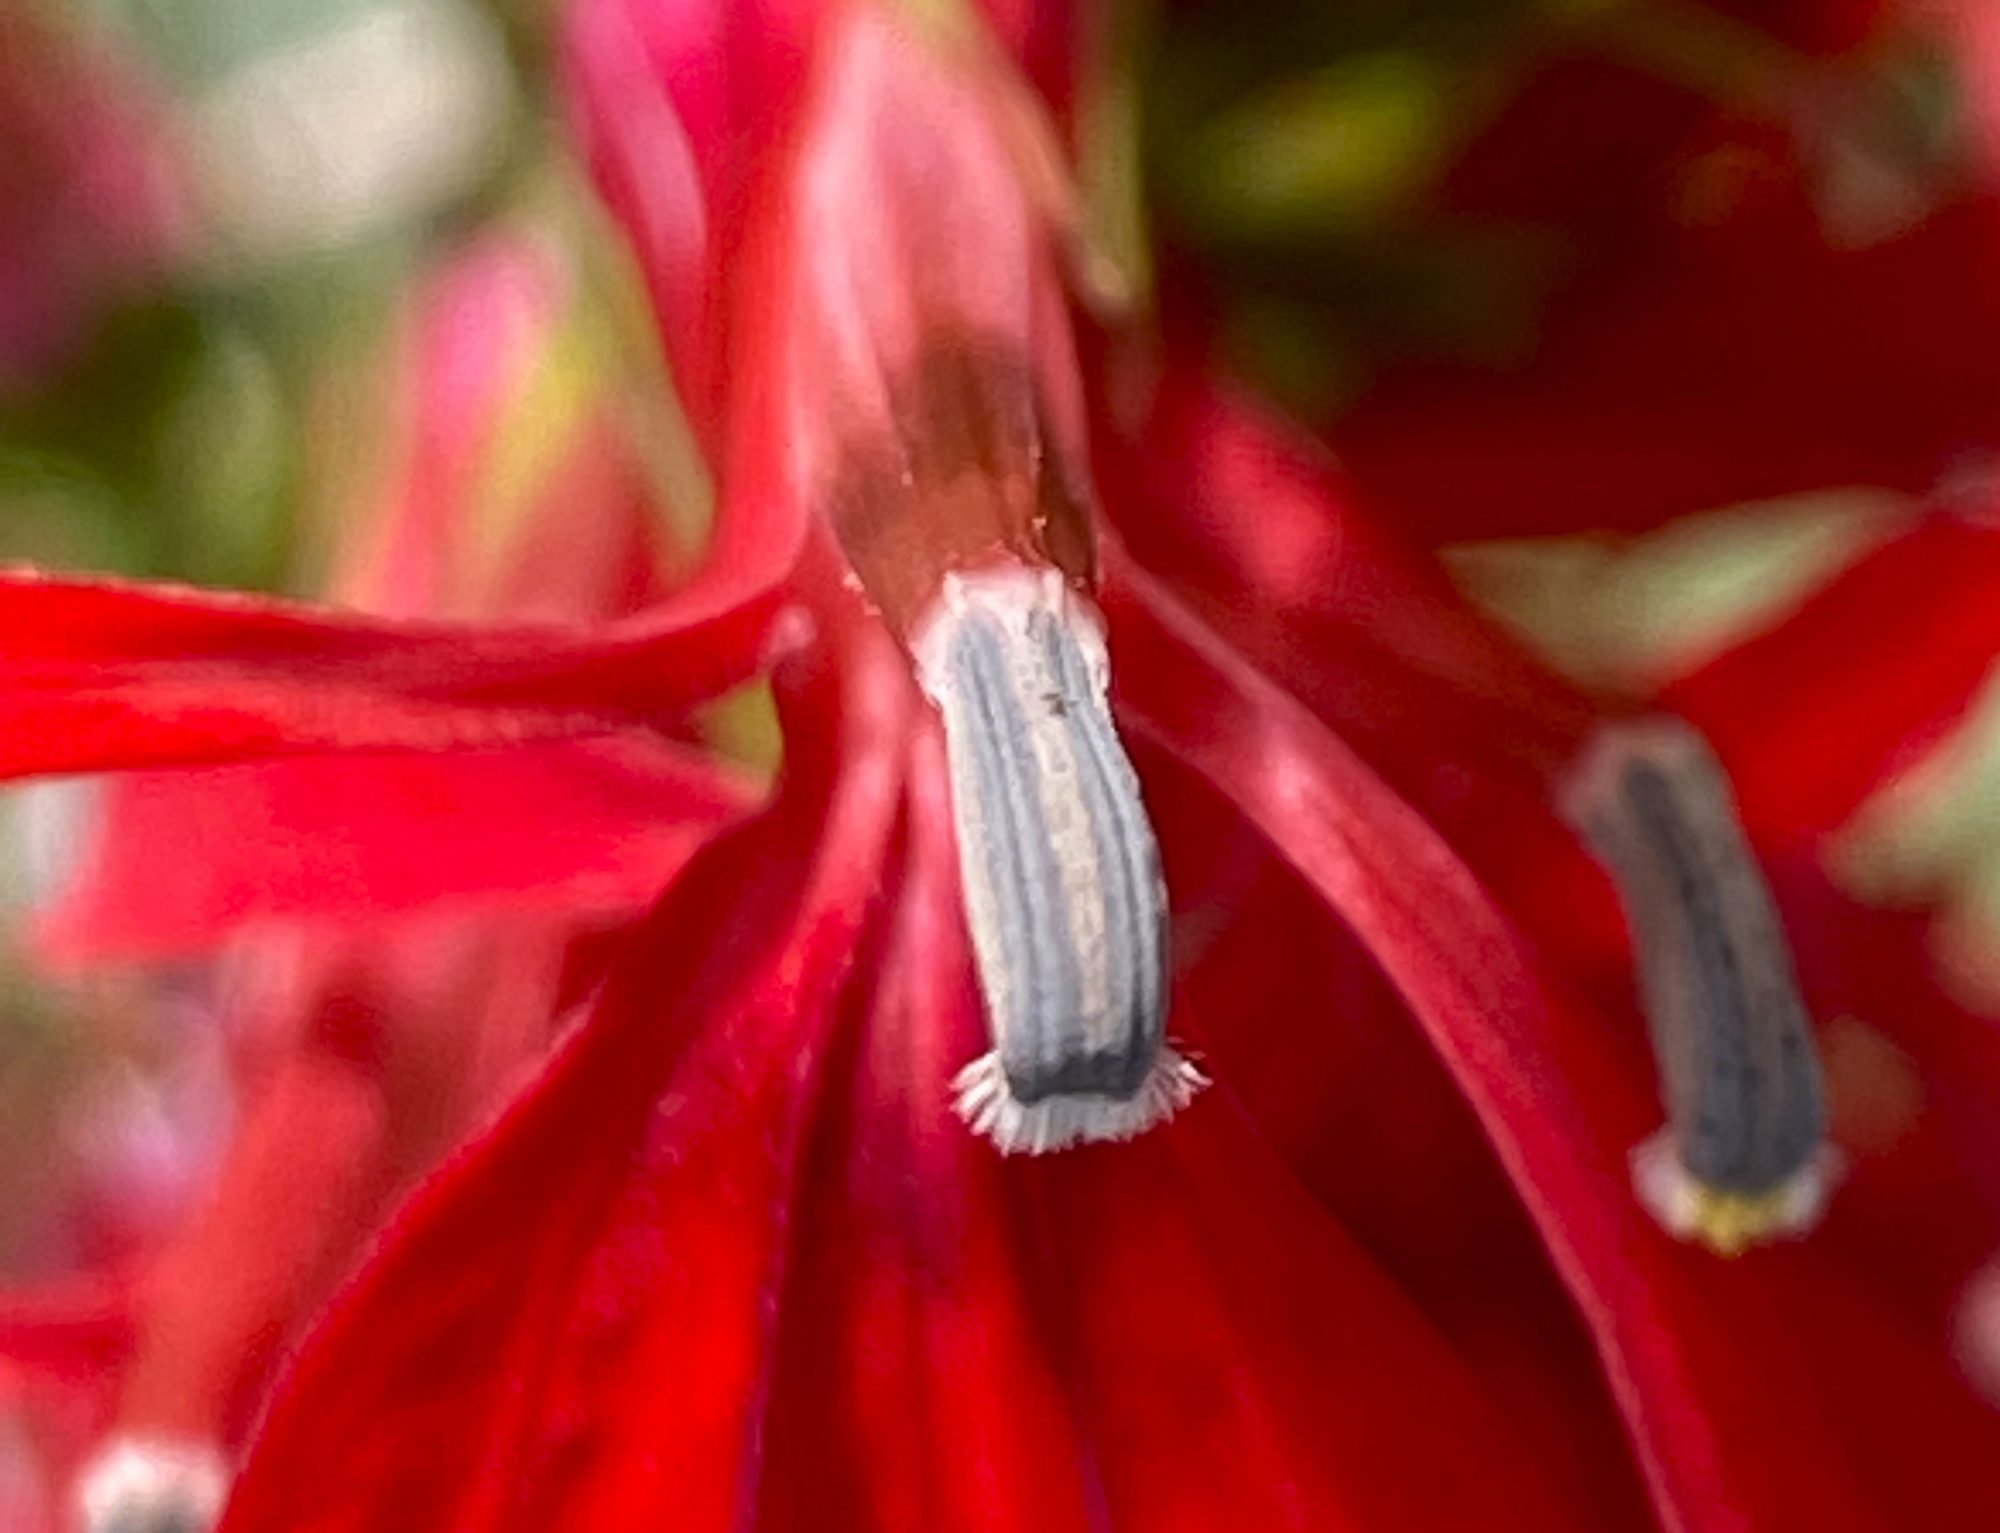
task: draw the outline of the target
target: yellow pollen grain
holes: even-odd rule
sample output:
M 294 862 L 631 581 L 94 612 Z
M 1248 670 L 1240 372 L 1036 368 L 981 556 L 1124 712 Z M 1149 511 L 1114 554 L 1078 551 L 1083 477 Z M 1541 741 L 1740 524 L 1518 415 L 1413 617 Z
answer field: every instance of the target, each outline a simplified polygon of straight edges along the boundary
M 1685 1235 L 1716 1255 L 1731 1259 L 1756 1246 L 1791 1233 L 1790 1193 L 1787 1188 L 1752 1195 L 1697 1185 L 1692 1190 L 1693 1205 Z

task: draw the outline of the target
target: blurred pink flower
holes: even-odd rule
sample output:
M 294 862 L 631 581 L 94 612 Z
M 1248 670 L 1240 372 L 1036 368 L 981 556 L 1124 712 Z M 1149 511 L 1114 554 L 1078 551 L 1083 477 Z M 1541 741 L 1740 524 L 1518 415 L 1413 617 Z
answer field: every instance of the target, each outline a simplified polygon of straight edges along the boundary
M 0 20 L 0 187 L 0 393 L 33 383 L 65 363 L 108 305 L 151 277 L 184 237 L 188 209 L 166 104 L 136 64 L 98 35 L 47 20 L 33 7 L 12 6 Z

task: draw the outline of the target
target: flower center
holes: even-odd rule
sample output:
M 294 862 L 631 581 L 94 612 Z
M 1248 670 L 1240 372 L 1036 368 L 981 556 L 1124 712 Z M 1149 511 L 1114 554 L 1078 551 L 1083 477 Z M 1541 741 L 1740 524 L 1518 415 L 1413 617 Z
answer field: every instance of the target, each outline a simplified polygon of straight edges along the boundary
M 1165 1042 L 1166 902 L 1156 842 L 1108 708 L 1108 661 L 1098 621 L 1057 571 L 1007 564 L 946 576 L 939 598 L 912 636 L 919 679 L 943 715 L 965 904 L 994 1047 L 956 1081 L 961 1114 L 1005 1152 L 1051 1150 L 1082 1142 L 1128 1138 L 1179 1111 L 1205 1082 L 1197 1068 Z

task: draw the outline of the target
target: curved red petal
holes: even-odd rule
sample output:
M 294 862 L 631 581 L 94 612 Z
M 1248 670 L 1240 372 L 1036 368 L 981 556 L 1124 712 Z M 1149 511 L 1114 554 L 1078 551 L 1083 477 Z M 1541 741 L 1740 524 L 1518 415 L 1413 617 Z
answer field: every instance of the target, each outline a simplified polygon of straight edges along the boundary
M 36 955 L 57 964 L 203 951 L 255 924 L 287 919 L 321 927 L 436 909 L 635 911 L 650 903 L 701 841 L 753 802 L 747 783 L 685 747 L 635 742 L 549 742 L 493 752 L 463 751 L 439 757 L 350 754 L 106 780 L 77 866 L 56 902 L 34 924 Z
M 1318 679 L 1344 730 L 1357 732 L 1411 757 L 1447 753 L 1457 737 L 1474 735 L 1534 762 L 1558 761 L 1588 733 L 1595 711 L 1511 638 L 1473 612 L 1431 561 L 1399 544 L 1359 498 L 1327 452 L 1267 407 L 1187 363 L 1170 363 L 1156 382 L 1145 418 L 1132 431 L 1101 430 L 1099 464 L 1108 511 L 1132 555 L 1200 609 L 1226 613 L 1235 645 L 1303 683 Z
M 1568 831 L 1547 815 L 1548 783 L 1597 726 L 1605 711 L 1530 656 L 1521 645 L 1472 610 L 1431 561 L 1397 544 L 1357 499 L 1322 448 L 1263 405 L 1184 364 L 1166 368 L 1146 419 L 1131 433 L 1104 431 L 1100 458 L 1109 506 L 1128 550 L 1244 656 L 1311 710 L 1429 819 L 1486 879 L 1543 934 L 1581 951 L 1624 950 L 1620 916 Z
M 765 549 L 754 564 L 735 560 L 644 615 L 594 631 L 401 623 L 278 601 L 111 580 L 64 579 L 17 571 L 0 575 L 0 777 L 195 763 L 320 750 L 432 749 L 609 730 L 659 719 L 741 681 L 756 669 L 779 598 L 774 587 L 796 550 L 796 540 Z
M 1522 1448 L 1587 1527 L 1652 1528 L 1652 1512 L 1593 1344 L 1461 1092 L 1366 948 L 1265 839 L 1171 752 L 1155 747 L 1136 754 L 1178 910 L 1173 947 L 1184 967 L 1174 1026 L 1198 1028 L 1204 1063 L 1220 1090 L 1237 1100 L 1305 1188 L 1391 1278 L 1475 1373 L 1481 1393 L 1500 1408 Z
M 732 347 L 728 276 L 740 253 L 754 175 L 787 130 L 807 73 L 810 40 L 827 5 L 817 0 L 581 0 L 565 9 L 562 58 L 574 120 L 599 189 L 631 241 L 649 289 L 683 402 L 712 463 L 723 451 L 726 365 Z

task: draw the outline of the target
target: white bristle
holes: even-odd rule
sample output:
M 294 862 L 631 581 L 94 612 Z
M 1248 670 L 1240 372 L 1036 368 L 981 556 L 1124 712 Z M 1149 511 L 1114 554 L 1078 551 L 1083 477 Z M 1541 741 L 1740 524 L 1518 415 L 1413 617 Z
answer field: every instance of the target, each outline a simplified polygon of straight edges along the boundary
M 1140 1088 L 1129 1098 L 1094 1095 L 1054 1095 L 1032 1103 L 1021 1102 L 1011 1094 L 997 1051 L 988 1053 L 970 1063 L 954 1080 L 956 1110 L 970 1127 L 993 1142 L 1003 1154 L 1041 1154 L 1088 1143 L 1127 1141 L 1166 1121 L 1186 1107 L 1209 1082 L 1198 1066 L 1171 1046 L 1163 1046 Z

